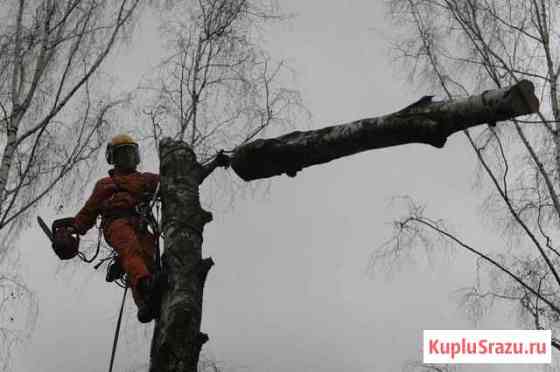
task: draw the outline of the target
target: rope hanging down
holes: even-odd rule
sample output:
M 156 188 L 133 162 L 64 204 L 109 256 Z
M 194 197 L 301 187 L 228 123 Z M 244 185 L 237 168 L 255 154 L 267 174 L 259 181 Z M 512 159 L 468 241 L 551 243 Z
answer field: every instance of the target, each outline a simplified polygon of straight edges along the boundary
M 110 361 L 109 372 L 113 371 L 114 358 L 115 358 L 116 351 L 122 320 L 122 315 L 123 315 L 126 296 L 128 288 L 128 285 L 125 285 L 119 314 L 115 332 L 113 343 L 112 351 Z

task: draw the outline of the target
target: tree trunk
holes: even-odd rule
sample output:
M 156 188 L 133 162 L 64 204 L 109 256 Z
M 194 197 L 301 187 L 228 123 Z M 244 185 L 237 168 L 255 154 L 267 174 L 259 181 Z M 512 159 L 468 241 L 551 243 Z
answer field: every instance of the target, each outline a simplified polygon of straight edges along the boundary
M 208 336 L 200 331 L 203 291 L 206 276 L 213 263 L 212 258 L 202 259 L 201 252 L 202 238 L 204 225 L 212 220 L 211 214 L 201 208 L 199 198 L 199 186 L 203 179 L 203 170 L 191 148 L 186 143 L 166 138 L 160 142 L 160 166 L 162 205 L 162 230 L 165 240 L 164 254 L 162 258 L 162 265 L 169 278 L 167 287 L 163 296 L 160 320 L 156 322 L 152 342 L 150 372 L 196 372 L 201 345 L 208 340 Z
M 410 143 L 425 143 L 439 148 L 443 147 L 448 136 L 456 132 L 485 123 L 493 125 L 498 121 L 507 120 L 517 116 L 533 113 L 538 110 L 539 103 L 534 93 L 534 85 L 526 79 L 510 87 L 487 91 L 479 95 L 450 101 L 432 102 L 431 96 L 424 97 L 417 102 L 395 113 L 379 117 L 364 119 L 345 124 L 305 132 L 297 131 L 273 139 L 260 139 L 241 146 L 236 149 L 232 158 L 231 166 L 240 178 L 246 181 L 279 175 L 285 173 L 292 177 L 303 168 L 328 162 L 335 159 L 368 150 Z

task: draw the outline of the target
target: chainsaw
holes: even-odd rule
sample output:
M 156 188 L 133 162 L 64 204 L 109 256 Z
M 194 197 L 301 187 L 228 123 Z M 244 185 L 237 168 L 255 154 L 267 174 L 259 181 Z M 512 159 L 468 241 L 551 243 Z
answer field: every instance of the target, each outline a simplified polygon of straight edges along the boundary
M 97 256 L 99 252 L 99 241 L 97 251 L 92 259 L 87 259 L 79 250 L 79 236 L 73 228 L 74 218 L 64 218 L 56 220 L 52 223 L 52 228 L 51 230 L 42 218 L 38 216 L 37 219 L 39 225 L 48 237 L 52 244 L 52 247 L 56 255 L 62 260 L 66 260 L 71 259 L 77 256 L 83 261 L 90 264 Z M 103 259 L 93 268 L 98 269 L 100 265 L 109 260 L 111 260 L 107 268 L 106 281 L 111 282 L 122 279 L 125 274 L 117 254 Z
M 79 243 L 80 241 L 78 233 L 73 228 L 74 218 L 71 217 L 58 219 L 53 221 L 51 230 L 42 218 L 38 216 L 37 219 L 39 225 L 48 237 L 52 244 L 52 248 L 57 256 L 62 260 L 66 260 L 74 258 L 75 256 L 79 254 Z

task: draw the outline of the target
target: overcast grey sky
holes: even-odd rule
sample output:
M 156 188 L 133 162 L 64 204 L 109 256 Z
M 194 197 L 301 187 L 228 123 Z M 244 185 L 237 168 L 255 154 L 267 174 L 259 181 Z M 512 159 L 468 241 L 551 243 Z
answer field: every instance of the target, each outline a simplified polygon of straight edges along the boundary
M 205 230 L 204 255 L 213 257 L 216 263 L 207 279 L 202 327 L 211 339 L 202 349 L 228 371 L 286 372 L 291 371 L 346 371 L 351 372 L 400 371 L 406 360 L 421 360 L 422 329 L 459 329 L 472 327 L 457 310 L 449 295 L 451 291 L 474 281 L 474 258 L 462 250 L 429 266 L 422 264 L 407 266 L 390 282 L 381 275 L 371 277 L 366 273 L 371 253 L 391 235 L 388 223 L 402 211 L 388 207 L 390 197 L 407 194 L 428 205 L 428 215 L 445 219 L 468 241 L 487 251 L 504 244 L 482 225 L 477 210 L 479 199 L 472 189 L 475 166 L 474 158 L 462 135 L 454 135 L 441 151 L 419 144 L 372 151 L 304 170 L 296 178 L 278 177 L 271 180 L 270 193 L 264 198 L 238 199 L 232 212 L 214 213 L 214 220 Z M 299 14 L 292 20 L 270 28 L 265 34 L 268 50 L 277 58 L 286 58 L 297 73 L 297 84 L 312 115 L 314 128 L 392 112 L 431 92 L 413 89 L 398 73 L 388 57 L 388 42 L 381 36 L 392 34 L 381 1 L 339 1 L 283 0 L 282 10 Z M 40 309 L 37 329 L 18 362 L 17 372 L 103 371 L 107 369 L 121 289 L 104 282 L 104 272 L 94 273 L 92 267 L 74 261 L 75 270 L 65 270 L 57 276 L 58 263 L 36 225 L 20 241 L 27 281 L 39 297 Z M 133 87 L 157 58 L 157 38 L 154 19 L 139 23 L 133 47 L 121 51 L 112 66 L 123 87 Z M 130 318 L 125 322 L 115 371 L 130 371 L 147 361 L 151 328 L 141 328 L 135 319 L 135 307 L 129 299 L 126 310 Z M 502 312 L 483 325 L 487 328 L 515 328 L 512 318 Z M 525 366 L 477 366 L 463 370 L 512 371 L 530 370 Z M 157 170 L 156 164 L 144 164 L 144 170 Z M 93 182 L 83 186 L 88 193 L 93 187 Z M 64 211 L 74 215 L 77 209 Z

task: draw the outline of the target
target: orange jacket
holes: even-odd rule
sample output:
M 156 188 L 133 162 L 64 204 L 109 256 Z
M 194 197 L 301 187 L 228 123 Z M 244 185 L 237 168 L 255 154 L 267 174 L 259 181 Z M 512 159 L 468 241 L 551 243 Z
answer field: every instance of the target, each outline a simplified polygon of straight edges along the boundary
M 145 193 L 155 193 L 159 179 L 159 175 L 153 173 L 132 171 L 126 171 L 114 168 L 109 171 L 109 177 L 104 177 L 97 182 L 91 195 L 84 206 L 75 217 L 74 222 L 74 226 L 78 233 L 83 235 L 91 228 L 95 225 L 97 217 L 101 215 L 104 229 L 108 227 L 103 223 L 114 214 L 131 209 L 140 202 Z

